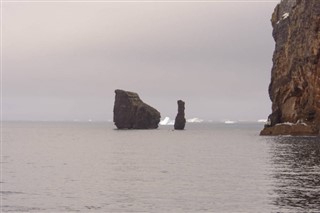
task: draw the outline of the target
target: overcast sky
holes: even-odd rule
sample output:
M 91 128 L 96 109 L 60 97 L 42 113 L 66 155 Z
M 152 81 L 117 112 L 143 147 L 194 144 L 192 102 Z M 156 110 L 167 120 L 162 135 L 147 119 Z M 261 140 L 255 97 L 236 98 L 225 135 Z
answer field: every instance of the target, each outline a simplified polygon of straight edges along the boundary
M 267 92 L 270 79 L 274 45 L 270 20 L 272 12 L 278 1 L 234 2 L 70 2 L 15 2 L 5 1 L 3 5 L 3 32 L 3 68 L 2 72 L 3 116 L 4 120 L 109 120 L 113 118 L 114 89 L 122 89 L 137 92 L 143 101 L 159 110 L 163 118 L 167 116 L 174 118 L 177 112 L 176 100 L 181 99 L 186 102 L 186 118 L 196 117 L 208 120 L 255 120 L 267 117 L 271 110 L 271 103 Z

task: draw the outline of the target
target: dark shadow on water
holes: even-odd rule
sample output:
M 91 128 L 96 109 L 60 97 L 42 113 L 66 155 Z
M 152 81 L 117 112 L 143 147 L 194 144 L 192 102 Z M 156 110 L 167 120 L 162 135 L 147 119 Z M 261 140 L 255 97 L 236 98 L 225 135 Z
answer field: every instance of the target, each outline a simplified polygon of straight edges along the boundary
M 320 137 L 275 137 L 269 139 L 271 148 L 270 153 L 271 157 L 272 177 L 274 184 L 274 195 L 271 203 L 276 207 L 278 211 L 280 210 L 292 212 L 320 212 Z

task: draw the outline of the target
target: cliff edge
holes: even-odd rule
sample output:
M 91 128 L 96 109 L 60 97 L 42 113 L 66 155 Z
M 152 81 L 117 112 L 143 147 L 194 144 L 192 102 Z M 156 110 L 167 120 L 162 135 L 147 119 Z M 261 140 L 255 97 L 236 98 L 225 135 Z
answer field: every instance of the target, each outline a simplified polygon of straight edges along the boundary
M 282 0 L 276 7 L 272 15 L 273 37 L 275 41 L 275 48 L 273 56 L 273 65 L 271 73 L 271 82 L 269 86 L 269 95 L 272 102 L 272 112 L 268 118 L 268 122 L 263 130 L 261 131 L 261 135 L 318 135 L 320 124 L 320 25 L 320 0 Z

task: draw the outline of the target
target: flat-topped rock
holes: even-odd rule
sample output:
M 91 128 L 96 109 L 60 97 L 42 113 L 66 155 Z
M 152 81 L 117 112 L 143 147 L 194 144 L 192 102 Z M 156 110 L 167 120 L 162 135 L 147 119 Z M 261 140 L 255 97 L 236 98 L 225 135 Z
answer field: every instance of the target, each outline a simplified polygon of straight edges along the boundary
M 160 121 L 160 113 L 154 108 L 150 106 L 142 101 L 137 93 L 116 89 L 115 94 L 114 110 L 113 111 L 114 115 L 113 119 L 114 123 L 118 129 L 154 129 L 158 128 L 158 125 Z

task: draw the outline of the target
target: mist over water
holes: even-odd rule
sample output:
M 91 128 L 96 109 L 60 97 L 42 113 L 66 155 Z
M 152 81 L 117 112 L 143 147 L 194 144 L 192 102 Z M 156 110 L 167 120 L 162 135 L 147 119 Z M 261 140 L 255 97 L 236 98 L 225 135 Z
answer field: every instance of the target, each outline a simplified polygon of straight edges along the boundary
M 259 137 L 260 124 L 221 124 L 205 123 L 187 124 L 185 131 L 172 131 L 173 126 L 161 126 L 156 130 L 115 130 L 111 123 L 72 123 L 6 122 L 3 126 L 3 152 L 2 163 L 3 174 L 1 197 L 2 195 L 2 212 L 220 212 L 320 212 L 320 203 L 318 197 L 320 190 L 320 140 L 316 137 Z

